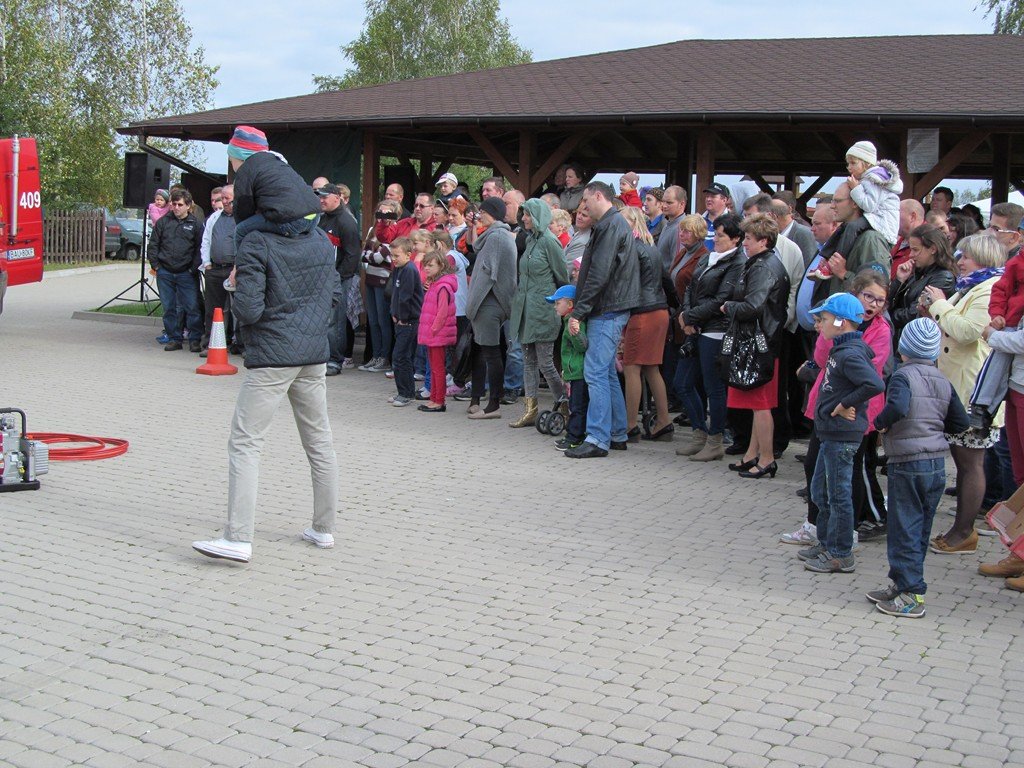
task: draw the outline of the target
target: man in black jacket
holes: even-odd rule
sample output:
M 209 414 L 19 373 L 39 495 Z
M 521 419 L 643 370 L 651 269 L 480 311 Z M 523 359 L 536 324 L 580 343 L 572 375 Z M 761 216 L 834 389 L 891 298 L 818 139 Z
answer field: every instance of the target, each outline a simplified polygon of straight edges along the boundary
M 148 250 L 151 267 L 155 270 L 163 311 L 164 331 L 168 341 L 164 347 L 165 351 L 181 350 L 183 341 L 182 312 L 185 316 L 189 333 L 189 344 L 191 352 L 198 353 L 201 349 L 200 341 L 203 334 L 203 319 L 200 313 L 196 280 L 191 271 L 194 263 L 199 263 L 203 227 L 189 210 L 193 202 L 190 192 L 176 189 L 170 196 L 171 213 L 162 217 L 154 226 Z
M 630 313 L 640 303 L 640 279 L 636 243 L 630 227 L 611 203 L 616 193 L 604 182 L 591 182 L 583 191 L 582 204 L 593 221 L 590 238 L 583 256 L 577 283 L 577 301 L 568 325 L 569 333 L 579 334 L 580 321 L 586 321 L 589 345 L 585 356 L 584 375 L 590 395 L 587 417 L 588 436 L 582 444 L 565 452 L 569 458 L 586 458 L 606 456 L 609 448 L 625 451 L 627 438 L 626 407 L 615 364 L 616 352 Z
M 302 538 L 321 548 L 332 548 L 339 487 L 338 467 L 326 402 L 325 364 L 329 356 L 328 328 L 338 281 L 334 250 L 323 231 L 317 230 L 288 237 L 255 231 L 243 239 L 236 256 L 236 289 L 232 304 L 239 333 L 245 345 L 245 365 L 248 370 L 238 396 L 229 438 L 228 495 L 228 521 L 222 539 L 193 542 L 193 548 L 206 556 L 244 562 L 251 559 L 261 451 L 265 436 L 282 399 L 288 397 L 312 473 L 314 513 L 312 526 L 303 531 Z
M 329 183 L 319 188 L 316 192 L 320 199 L 321 215 L 318 226 L 326 233 L 329 240 L 336 250 L 336 267 L 340 280 L 340 292 L 336 299 L 330 337 L 331 353 L 327 368 L 327 376 L 338 375 L 346 362 L 345 351 L 348 346 L 348 296 L 356 281 L 361 256 L 360 235 L 357 222 L 343 202 L 340 186 Z

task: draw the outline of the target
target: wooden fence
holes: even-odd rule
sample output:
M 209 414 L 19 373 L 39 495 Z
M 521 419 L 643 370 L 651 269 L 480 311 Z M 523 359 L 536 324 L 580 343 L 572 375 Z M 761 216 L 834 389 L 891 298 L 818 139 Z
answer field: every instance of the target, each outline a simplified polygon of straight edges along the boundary
M 61 264 L 85 262 L 101 262 L 105 256 L 105 219 L 103 210 L 81 211 L 48 209 L 44 216 L 44 263 Z

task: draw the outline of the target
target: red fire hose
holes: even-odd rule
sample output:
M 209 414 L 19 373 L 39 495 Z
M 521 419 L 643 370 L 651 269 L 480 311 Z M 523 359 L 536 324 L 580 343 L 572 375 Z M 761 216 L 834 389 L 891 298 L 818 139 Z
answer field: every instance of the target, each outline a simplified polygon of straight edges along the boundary
M 40 441 L 49 445 L 60 443 L 84 443 L 90 445 L 74 447 L 50 449 L 49 454 L 50 460 L 59 461 L 74 461 L 97 460 L 115 457 L 124 454 L 128 449 L 129 444 L 127 440 L 112 438 L 87 436 L 64 433 L 37 432 L 25 435 L 28 439 Z

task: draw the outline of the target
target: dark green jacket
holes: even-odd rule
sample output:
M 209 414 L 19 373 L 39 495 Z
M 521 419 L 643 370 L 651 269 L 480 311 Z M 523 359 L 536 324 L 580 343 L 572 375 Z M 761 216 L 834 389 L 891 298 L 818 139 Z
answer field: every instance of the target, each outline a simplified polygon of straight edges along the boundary
M 510 321 L 510 330 L 512 337 L 521 343 L 552 342 L 558 337 L 559 319 L 551 304 L 546 301 L 546 297 L 552 295 L 556 289 L 568 283 L 568 274 L 562 248 L 548 228 L 551 220 L 551 209 L 540 199 L 530 199 L 524 203 L 524 208 L 533 220 L 533 229 L 528 231 L 526 249 L 519 263 L 519 276 L 517 290 L 513 300 Z
M 565 382 L 584 380 L 584 360 L 588 342 L 586 334 L 586 321 L 580 321 L 579 332 L 575 337 L 569 333 L 568 317 L 564 319 L 564 324 L 561 347 L 562 378 Z

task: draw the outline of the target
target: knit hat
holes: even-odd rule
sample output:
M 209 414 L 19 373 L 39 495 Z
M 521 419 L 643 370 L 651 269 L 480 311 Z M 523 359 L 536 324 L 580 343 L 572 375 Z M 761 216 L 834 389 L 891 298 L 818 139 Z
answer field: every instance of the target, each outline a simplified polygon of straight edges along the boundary
M 850 293 L 837 293 L 832 295 L 821 305 L 809 311 L 811 315 L 827 312 L 841 319 L 858 322 L 862 319 L 864 311 L 863 306 L 859 300 Z
M 859 141 L 852 146 L 846 153 L 847 157 L 852 157 L 865 161 L 870 167 L 878 164 L 877 151 L 875 145 L 869 141 Z
M 502 199 L 496 196 L 492 196 L 483 201 L 480 206 L 480 211 L 488 213 L 497 221 L 504 221 L 507 211 L 506 206 Z
M 936 322 L 930 318 L 916 318 L 906 325 L 902 331 L 898 347 L 898 352 L 910 359 L 921 359 L 934 361 L 939 357 L 941 337 L 940 329 Z
M 269 150 L 269 145 L 265 133 L 256 128 L 249 126 L 240 125 L 235 128 L 227 149 L 227 153 L 229 157 L 244 161 L 257 152 Z
M 155 191 L 154 197 L 159 196 L 163 198 L 167 203 L 169 200 L 169 193 L 167 189 L 160 188 Z
M 620 177 L 620 183 L 623 182 L 627 183 L 631 187 L 635 189 L 639 185 L 640 178 L 638 174 L 634 172 L 628 172 Z

